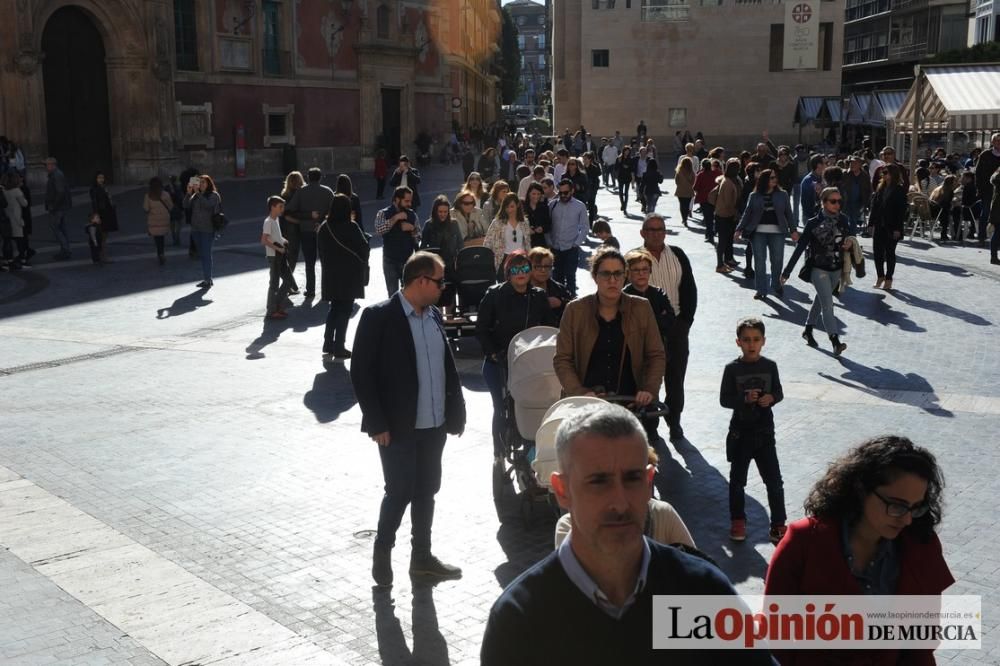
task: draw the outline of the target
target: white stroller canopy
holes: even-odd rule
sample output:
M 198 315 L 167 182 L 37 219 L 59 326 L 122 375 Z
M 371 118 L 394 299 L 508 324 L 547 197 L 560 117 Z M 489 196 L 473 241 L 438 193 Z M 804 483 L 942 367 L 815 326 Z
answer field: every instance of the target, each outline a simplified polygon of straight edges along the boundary
M 507 387 L 515 403 L 515 416 L 520 436 L 527 441 L 532 441 L 546 411 L 561 395 L 561 387 L 553 367 L 558 328 L 545 326 L 537 326 L 526 329 L 513 337 L 508 348 L 508 374 Z
M 550 475 L 557 470 L 556 445 L 556 433 L 561 423 L 565 420 L 574 417 L 582 409 L 595 405 L 608 404 L 603 399 L 591 396 L 575 396 L 560 400 L 551 406 L 544 415 L 536 436 L 536 457 L 532 464 L 538 483 L 541 487 L 547 488 L 551 486 Z

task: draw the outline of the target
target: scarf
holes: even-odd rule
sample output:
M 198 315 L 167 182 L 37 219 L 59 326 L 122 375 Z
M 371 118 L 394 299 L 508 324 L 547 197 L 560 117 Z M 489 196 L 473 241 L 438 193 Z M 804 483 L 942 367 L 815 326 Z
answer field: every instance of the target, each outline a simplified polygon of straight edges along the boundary
M 662 257 L 667 279 L 662 287 L 668 298 L 673 308 L 675 316 L 680 314 L 680 302 L 679 288 L 683 273 L 681 265 L 679 261 L 669 245 L 665 245 Z

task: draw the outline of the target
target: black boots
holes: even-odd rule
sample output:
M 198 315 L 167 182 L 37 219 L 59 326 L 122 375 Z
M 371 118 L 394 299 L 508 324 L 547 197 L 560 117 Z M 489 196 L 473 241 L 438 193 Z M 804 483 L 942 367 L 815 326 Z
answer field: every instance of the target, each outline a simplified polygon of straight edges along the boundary
M 815 348 L 819 346 L 813 335 L 813 326 L 807 324 L 804 329 L 802 334 L 802 338 L 806 341 L 809 346 Z
M 378 586 L 388 586 L 393 584 L 393 573 L 391 565 L 391 548 L 386 548 L 376 544 L 374 548 L 373 557 L 372 577 Z
M 834 356 L 840 356 L 847 348 L 846 343 L 842 343 L 837 335 L 829 335 L 833 348 Z

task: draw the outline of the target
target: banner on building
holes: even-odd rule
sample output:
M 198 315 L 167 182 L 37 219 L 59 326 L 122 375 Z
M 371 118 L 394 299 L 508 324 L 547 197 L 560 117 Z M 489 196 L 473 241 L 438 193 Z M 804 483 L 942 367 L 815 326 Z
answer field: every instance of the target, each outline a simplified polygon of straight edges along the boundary
M 784 42 L 783 47 L 783 70 L 809 70 L 818 68 L 819 27 L 820 23 L 819 8 L 820 0 L 785 0 Z

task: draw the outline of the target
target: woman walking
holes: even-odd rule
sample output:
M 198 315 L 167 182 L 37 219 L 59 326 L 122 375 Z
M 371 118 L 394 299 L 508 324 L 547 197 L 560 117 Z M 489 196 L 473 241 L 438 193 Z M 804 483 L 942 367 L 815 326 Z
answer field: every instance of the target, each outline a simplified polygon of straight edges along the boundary
M 492 185 L 499 176 L 500 165 L 494 148 L 490 147 L 485 149 L 481 155 L 477 165 L 477 170 L 486 185 Z
M 286 244 L 284 256 L 287 262 L 291 277 L 289 295 L 298 295 L 299 289 L 293 274 L 298 260 L 301 244 L 301 227 L 299 222 L 288 217 L 283 213 L 279 220 L 280 229 Z M 296 191 L 305 186 L 305 180 L 303 174 L 299 171 L 292 171 L 286 176 L 283 186 L 281 196 L 286 202 L 290 202 Z
M 900 167 L 895 164 L 889 164 L 883 169 L 882 176 L 872 200 L 868 229 L 873 239 L 873 252 L 877 278 L 874 288 L 883 288 L 887 291 L 892 290 L 896 259 L 896 247 L 903 234 L 904 223 L 908 215 L 908 205 L 905 186 Z
M 717 192 L 715 208 L 715 217 L 718 236 L 718 242 L 716 246 L 717 262 L 716 273 L 729 274 L 737 264 L 733 254 L 734 237 L 736 229 L 736 221 L 742 188 L 742 184 L 739 177 L 741 166 L 739 158 L 730 158 L 726 163 L 724 174 L 717 181 Z
M 426 220 L 422 229 L 420 249 L 432 251 L 442 257 L 445 265 L 444 279 L 445 285 L 441 292 L 441 297 L 438 302 L 438 306 L 447 318 L 454 303 L 456 291 L 456 271 L 458 253 L 462 250 L 464 242 L 458 224 L 451 216 L 451 205 L 445 195 L 439 195 L 432 204 L 430 218 Z
M 547 246 L 546 234 L 551 231 L 551 221 L 550 210 L 545 200 L 543 187 L 537 183 L 531 183 L 528 188 L 523 208 L 531 233 L 530 243 L 532 247 L 543 247 Z
M 770 286 L 779 296 L 783 296 L 783 282 L 780 277 L 783 260 L 785 238 L 790 235 L 793 241 L 801 241 L 795 229 L 790 196 L 779 187 L 777 174 L 772 169 L 763 169 L 759 174 L 755 191 L 751 194 L 736 233 L 736 239 L 746 235 L 753 248 L 753 256 L 756 263 L 754 299 L 761 300 L 768 294 L 768 273 L 764 262 L 769 256 L 770 266 Z M 836 192 L 836 188 L 827 188 Z
M 23 267 L 31 267 L 27 234 L 23 212 L 29 205 L 24 193 L 21 188 L 22 179 L 17 170 L 10 169 L 4 174 L 2 180 L 3 194 L 6 204 L 5 212 L 10 229 L 10 241 L 5 240 L 3 251 L 4 260 L 14 259 L 12 265 L 15 269 Z M 7 247 L 8 242 L 12 242 L 16 249 L 17 255 L 13 256 L 12 248 Z
M 116 207 L 107 186 L 106 175 L 99 170 L 95 175 L 94 181 L 89 190 L 91 205 L 91 213 L 99 214 L 101 221 L 100 225 L 101 241 L 101 262 L 109 263 L 107 247 L 108 247 L 108 234 L 119 230 Z
M 482 208 L 484 223 L 488 226 L 497 216 L 501 209 L 501 205 L 504 198 L 510 191 L 508 183 L 503 180 L 496 180 L 490 188 L 489 196 Z
M 472 193 L 475 198 L 475 207 L 480 208 L 485 202 L 489 195 L 484 186 L 482 177 L 478 172 L 472 171 L 467 178 L 462 189 Z
M 839 339 L 839 323 L 834 315 L 833 306 L 833 292 L 839 284 L 843 265 L 843 252 L 851 249 L 849 225 L 846 216 L 840 213 L 842 196 L 837 188 L 825 188 L 821 193 L 821 209 L 818 215 L 809 220 L 781 277 L 781 285 L 786 282 L 802 253 L 807 250 L 807 268 L 805 275 L 817 290 L 801 337 L 812 347 L 818 346 L 813 334 L 813 328 L 822 315 L 823 325 L 833 346 L 834 356 L 839 356 L 848 346 Z M 758 255 L 758 274 L 762 274 L 760 262 L 763 255 Z M 762 172 L 762 178 L 768 171 Z
M 147 216 L 147 231 L 154 241 L 159 265 L 163 266 L 165 262 L 165 237 L 171 230 L 171 222 L 174 205 L 170 196 L 164 189 L 163 181 L 158 177 L 154 177 L 149 181 L 148 188 L 143 200 L 143 208 Z
M 618 181 L 618 192 L 622 211 L 626 212 L 629 193 L 629 190 L 634 179 L 635 164 L 631 154 L 631 146 L 623 147 L 621 155 L 616 159 L 615 168 Z
M 198 177 L 199 184 L 196 188 L 193 183 L 189 183 L 183 206 L 191 211 L 191 231 L 201 263 L 204 280 L 196 285 L 200 288 L 209 288 L 213 286 L 213 265 L 212 250 L 216 234 L 213 220 L 222 210 L 221 196 L 216 189 L 213 179 L 208 174 L 203 174 Z
M 336 181 L 335 193 L 343 194 L 349 198 L 351 203 L 352 217 L 353 221 L 364 231 L 363 215 L 361 201 L 359 196 L 353 192 L 353 185 L 349 176 L 345 174 L 339 174 Z
M 683 225 L 687 227 L 691 212 L 691 203 L 694 196 L 694 185 L 696 176 L 694 170 L 694 163 L 692 159 L 686 155 L 681 157 L 676 168 L 674 181 L 675 195 L 679 203 L 681 216 Z
M 649 159 L 647 163 L 647 167 L 642 180 L 642 190 L 645 198 L 644 213 L 651 213 L 655 212 L 656 205 L 662 193 L 660 189 L 660 185 L 663 181 L 663 177 L 658 168 L 658 163 L 656 159 Z
M 496 217 L 489 225 L 483 245 L 493 251 L 495 268 L 498 271 L 508 255 L 521 250 L 525 255 L 531 250 L 531 232 L 516 194 L 508 193 L 502 201 L 501 207 Z
M 342 194 L 335 194 L 326 220 L 317 229 L 318 251 L 322 269 L 321 288 L 322 299 L 331 302 L 324 333 L 323 354 L 342 359 L 351 358 L 351 352 L 346 347 L 346 334 L 355 299 L 364 298 L 364 289 L 368 281 L 368 262 L 370 250 L 367 238 L 359 225 L 352 217 L 352 206 L 350 198 Z
M 453 216 L 458 225 L 465 246 L 476 244 L 481 245 L 487 230 L 487 224 L 484 220 L 483 213 L 477 206 L 475 196 L 471 191 L 463 190 L 455 199 L 453 211 Z
M 580 161 L 576 158 L 571 158 L 567 161 L 566 170 L 563 179 L 569 180 L 573 183 L 574 189 L 573 197 L 587 205 L 587 194 L 589 187 L 589 181 L 587 176 L 581 168 Z

